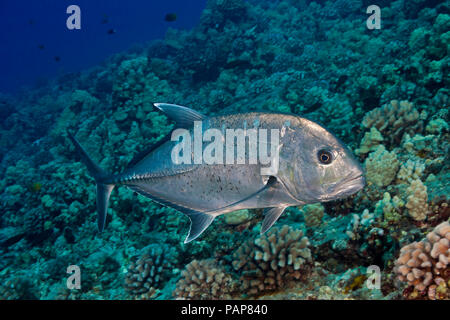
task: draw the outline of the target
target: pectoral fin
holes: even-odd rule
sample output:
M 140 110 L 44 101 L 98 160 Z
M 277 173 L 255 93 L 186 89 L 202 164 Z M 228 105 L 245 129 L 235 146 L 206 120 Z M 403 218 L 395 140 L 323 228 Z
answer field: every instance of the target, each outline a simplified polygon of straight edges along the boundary
M 263 234 L 264 233 L 271 228 L 273 224 L 277 221 L 286 208 L 287 207 L 275 207 L 271 208 L 268 208 L 264 210 L 265 217 L 262 223 L 261 229 L 260 233 Z

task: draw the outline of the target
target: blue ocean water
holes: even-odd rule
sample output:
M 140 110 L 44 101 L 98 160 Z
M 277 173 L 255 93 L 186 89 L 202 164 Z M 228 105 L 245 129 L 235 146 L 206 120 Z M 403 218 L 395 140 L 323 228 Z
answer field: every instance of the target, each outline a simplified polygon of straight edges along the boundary
M 0 91 L 16 91 L 23 85 L 33 85 L 43 80 L 70 72 L 74 72 L 99 64 L 112 54 L 120 52 L 164 36 L 167 28 L 189 29 L 198 23 L 201 12 L 205 6 L 206 0 L 192 1 L 169 0 L 165 1 L 156 1 L 134 0 L 130 2 L 118 0 L 105 0 L 91 1 L 87 0 L 73 1 L 64 0 L 20 1 L 5 0 L 0 2 L 0 69 L 2 73 L 0 80 Z M 73 3 L 81 8 L 81 30 L 67 30 L 66 21 L 69 16 L 65 11 Z M 164 21 L 167 13 L 177 13 L 177 21 L 170 22 Z M 107 34 L 111 30 L 115 30 L 115 34 Z M 55 61 L 55 57 L 59 57 L 61 61 Z
M 212 0 L 180 1 L 64 0 L 18 1 L 4 0 L 0 2 L 0 300 L 41 299 L 371 299 L 446 300 L 450 298 L 449 238 L 450 151 L 449 78 L 450 1 L 424 0 L 369 1 L 363 0 Z M 237 172 L 223 165 L 208 172 L 189 165 L 173 168 L 168 153 L 172 129 L 193 129 L 193 120 L 224 127 L 275 129 L 286 139 L 276 146 L 280 156 L 276 171 L 254 171 L 248 162 Z M 81 30 L 68 30 L 66 7 L 76 4 L 81 10 Z

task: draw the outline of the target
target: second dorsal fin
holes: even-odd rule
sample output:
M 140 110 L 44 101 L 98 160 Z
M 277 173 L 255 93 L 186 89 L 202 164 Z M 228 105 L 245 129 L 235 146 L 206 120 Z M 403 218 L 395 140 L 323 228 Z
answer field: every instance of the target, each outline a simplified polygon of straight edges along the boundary
M 178 128 L 185 128 L 187 129 L 194 126 L 194 121 L 201 121 L 207 118 L 206 116 L 194 110 L 187 107 L 172 104 L 162 103 L 154 103 L 153 105 L 158 109 L 163 112 L 170 119 L 175 121 Z

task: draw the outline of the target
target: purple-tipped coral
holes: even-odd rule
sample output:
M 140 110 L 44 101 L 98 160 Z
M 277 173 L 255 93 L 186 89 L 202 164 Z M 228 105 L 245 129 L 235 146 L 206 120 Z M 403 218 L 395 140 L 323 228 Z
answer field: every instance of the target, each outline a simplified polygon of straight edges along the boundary
M 235 270 L 241 273 L 241 287 L 242 291 L 249 295 L 256 295 L 286 287 L 293 280 L 299 280 L 305 277 L 309 272 L 309 266 L 312 261 L 308 238 L 304 237 L 302 231 L 294 229 L 286 225 L 280 228 L 274 228 L 268 233 L 254 240 L 250 240 L 243 244 L 234 254 L 232 264 Z
M 187 265 L 185 270 L 182 273 L 182 278 L 177 282 L 175 291 L 173 292 L 173 296 L 178 299 L 210 299 L 214 300 L 221 299 L 231 299 L 233 293 L 235 288 L 235 284 L 230 274 L 213 259 L 207 259 L 203 260 L 194 260 Z
M 414 242 L 401 248 L 400 256 L 396 261 L 395 271 L 398 275 L 399 280 L 406 282 L 417 291 L 407 296 L 413 298 L 418 296 L 420 293 L 425 294 L 431 299 L 446 299 L 450 298 L 449 282 L 450 280 L 450 271 L 448 266 L 450 250 L 450 224 L 447 222 L 443 222 L 427 235 L 426 239 L 419 242 Z

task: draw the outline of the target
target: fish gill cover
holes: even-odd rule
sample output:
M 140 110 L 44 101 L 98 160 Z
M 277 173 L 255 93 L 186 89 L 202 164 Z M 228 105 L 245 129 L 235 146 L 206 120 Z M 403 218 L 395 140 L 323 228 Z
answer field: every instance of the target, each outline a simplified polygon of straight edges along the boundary
M 243 298 L 278 299 L 450 299 L 449 246 L 450 236 L 448 199 L 449 195 L 449 69 L 450 1 L 378 1 L 381 11 L 381 28 L 371 30 L 366 26 L 368 1 L 358 0 L 314 1 L 291 0 L 277 1 L 209 0 L 198 24 L 191 30 L 169 29 L 164 38 L 141 48 L 114 55 L 100 65 L 85 71 L 65 75 L 32 89 L 23 89 L 18 95 L 0 95 L 0 299 L 239 299 Z M 99 234 L 95 217 L 95 188 L 86 168 L 75 154 L 66 131 L 74 132 L 88 153 L 106 172 L 120 174 L 138 152 L 159 141 L 171 131 L 173 123 L 163 114 L 154 110 L 153 102 L 167 102 L 190 107 L 208 116 L 256 111 L 292 113 L 323 124 L 352 150 L 365 171 L 366 187 L 346 199 L 289 208 L 268 232 L 260 235 L 262 209 L 245 209 L 222 215 L 195 241 L 185 244 L 183 240 L 189 228 L 189 219 L 178 211 L 159 204 L 123 187 L 113 191 L 105 230 Z M 66 278 L 78 267 L 82 274 L 80 287 L 68 288 Z

